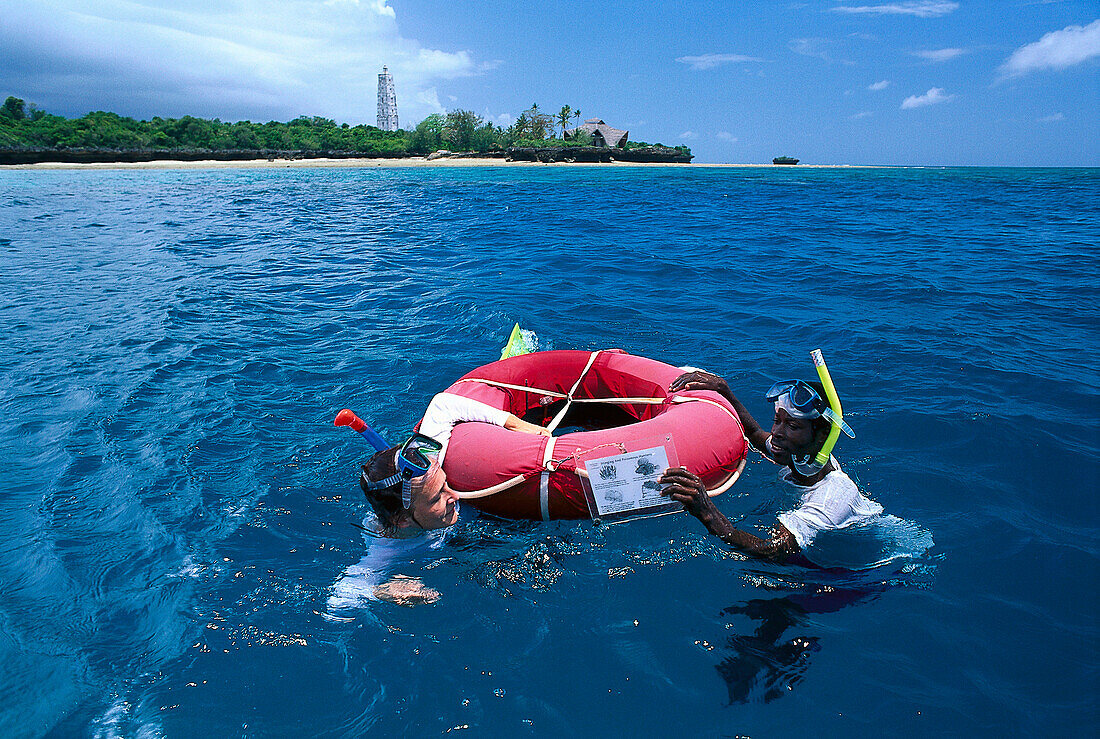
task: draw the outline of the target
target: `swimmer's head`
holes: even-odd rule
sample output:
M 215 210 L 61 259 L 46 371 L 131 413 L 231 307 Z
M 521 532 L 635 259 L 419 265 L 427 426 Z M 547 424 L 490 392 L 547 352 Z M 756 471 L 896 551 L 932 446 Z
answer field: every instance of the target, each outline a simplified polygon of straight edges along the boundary
M 396 458 L 399 447 L 375 453 L 362 468 L 359 484 L 385 531 L 391 532 L 397 529 L 412 526 L 426 530 L 444 528 L 454 524 L 457 520 L 459 504 L 458 496 L 446 483 L 446 477 L 438 463 L 432 460 L 427 473 L 403 482 L 397 472 Z
M 843 417 L 839 399 L 820 349 L 810 352 L 821 382 L 811 382 L 799 380 L 786 380 L 775 383 L 765 396 L 769 400 L 775 402 L 775 420 L 769 446 L 783 458 L 798 473 L 809 476 L 816 474 L 828 464 L 831 452 L 841 432 L 853 439 L 855 434 Z M 796 448 L 810 449 L 810 440 L 806 439 L 806 431 L 812 431 L 813 456 L 804 455 Z M 785 439 L 776 435 L 775 429 L 782 431 L 785 426 L 790 432 Z M 827 423 L 824 441 L 818 443 L 822 430 Z
M 393 482 L 397 472 L 395 458 L 399 448 L 394 447 L 376 453 L 361 467 L 360 486 L 384 529 L 388 531 L 400 527 L 408 517 L 402 499 L 402 484 L 399 478 Z
M 823 429 L 826 433 L 831 429 L 832 423 L 823 411 L 828 408 L 835 413 L 835 409 L 829 401 L 822 382 L 816 381 L 796 381 L 800 384 L 812 387 L 817 397 L 798 406 L 793 402 L 792 393 L 798 393 L 794 387 L 776 395 L 776 390 L 781 386 L 793 381 L 786 381 L 782 383 L 777 383 L 766 397 L 774 402 L 776 411 L 783 410 L 793 417 L 805 419 L 811 423 L 815 436 Z
M 786 391 L 775 395 L 769 392 L 768 399 L 775 402 L 775 411 L 771 434 L 767 443 L 774 459 L 781 464 L 791 465 L 801 474 L 812 474 L 821 468 L 814 463 L 815 457 L 827 441 L 832 427 L 831 421 L 819 410 L 811 409 L 805 404 L 795 404 Z M 822 407 L 829 408 L 823 385 L 818 381 L 801 383 L 813 388 L 821 399 Z

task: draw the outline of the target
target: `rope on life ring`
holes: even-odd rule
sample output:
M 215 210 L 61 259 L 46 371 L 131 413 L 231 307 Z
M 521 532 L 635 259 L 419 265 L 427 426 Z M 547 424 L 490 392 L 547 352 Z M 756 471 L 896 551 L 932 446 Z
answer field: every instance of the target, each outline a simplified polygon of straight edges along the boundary
M 501 388 L 561 399 L 568 399 L 567 394 L 530 386 L 523 386 L 478 378 L 463 378 L 454 383 L 478 383 Z M 571 403 L 643 404 L 658 405 L 663 403 L 667 400 L 667 396 L 661 397 L 623 397 L 601 398 L 572 398 Z
M 576 381 L 565 398 L 566 402 L 564 406 L 546 427 L 551 433 L 556 429 L 565 416 L 573 402 L 573 395 L 579 387 L 588 372 L 601 352 L 598 350 L 591 353 L 587 363 Z
M 606 398 L 576 399 L 572 397 L 601 351 L 594 351 L 584 369 L 568 393 L 564 394 L 559 392 L 469 377 L 458 382 L 477 382 L 502 388 L 535 393 L 567 400 L 566 404 L 547 427 L 551 432 L 560 424 L 572 403 L 596 402 L 626 404 L 659 404 L 668 401 L 672 403 L 703 402 L 719 408 L 739 422 L 737 415 L 722 404 L 709 399 L 690 396 L 678 396 L 658 398 Z M 544 520 L 549 520 L 548 505 L 548 488 L 549 474 L 561 467 L 561 462 L 555 462 L 552 457 L 556 437 L 550 436 L 545 447 L 541 468 L 514 476 L 508 480 L 486 488 L 470 491 L 454 491 L 461 500 L 484 498 L 510 489 L 522 483 L 535 474 L 540 474 L 540 507 Z M 737 469 L 720 485 L 707 491 L 708 497 L 715 497 L 729 490 L 739 478 L 745 468 L 746 458 L 742 457 Z M 587 478 L 587 472 L 576 465 L 573 470 L 578 477 Z

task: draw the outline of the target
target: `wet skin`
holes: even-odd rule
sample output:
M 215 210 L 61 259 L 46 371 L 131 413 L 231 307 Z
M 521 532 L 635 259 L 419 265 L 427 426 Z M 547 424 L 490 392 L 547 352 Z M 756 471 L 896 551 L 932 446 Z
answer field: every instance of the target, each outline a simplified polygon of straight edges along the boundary
M 430 530 L 448 527 L 457 522 L 459 496 L 447 483 L 445 474 L 437 461 L 433 461 L 427 473 L 410 481 L 411 495 L 408 513 L 412 523 L 424 530 Z M 546 436 L 552 436 L 550 430 L 521 420 L 509 413 L 503 428 L 516 432 Z
M 445 473 L 437 463 L 433 462 L 427 473 L 410 481 L 411 493 L 411 501 L 408 511 L 413 523 L 425 530 L 442 528 L 455 524 L 458 516 L 458 494 L 447 485 Z
M 724 396 L 733 406 L 744 429 L 746 438 L 751 445 L 776 463 L 790 468 L 794 482 L 800 485 L 811 485 L 823 479 L 834 468 L 831 461 L 819 472 L 811 476 L 802 475 L 792 466 L 792 456 L 816 455 L 828 437 L 828 428 L 814 430 L 812 420 L 794 418 L 783 409 L 778 409 L 775 413 L 770 431 L 763 428 L 732 393 L 724 379 L 708 372 L 694 371 L 678 376 L 670 385 L 670 392 L 694 390 L 710 390 Z
M 671 384 L 669 391 L 711 390 L 725 397 L 734 407 L 750 444 L 776 463 L 790 468 L 792 479 L 796 484 L 809 486 L 823 479 L 834 467 L 831 461 L 814 475 L 806 476 L 794 469 L 792 457 L 817 454 L 828 436 L 828 429 L 814 430 L 811 420 L 795 418 L 782 408 L 776 410 L 770 432 L 762 428 L 730 390 L 725 380 L 711 373 L 695 371 L 678 376 Z M 701 478 L 682 467 L 667 470 L 660 481 L 665 487 L 662 493 L 684 505 L 685 510 L 700 521 L 713 534 L 737 549 L 749 555 L 782 562 L 801 551 L 792 533 L 777 521 L 767 540 L 737 529 L 714 505 Z

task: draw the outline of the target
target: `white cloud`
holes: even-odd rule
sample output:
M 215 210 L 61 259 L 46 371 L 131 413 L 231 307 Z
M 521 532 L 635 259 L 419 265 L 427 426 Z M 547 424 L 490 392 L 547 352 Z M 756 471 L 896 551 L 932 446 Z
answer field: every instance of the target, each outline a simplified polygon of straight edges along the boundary
M 925 50 L 912 52 L 913 55 L 936 63 L 945 62 L 967 53 L 964 49 L 956 48 L 944 48 L 935 50 Z
M 923 18 L 938 17 L 951 13 L 959 7 L 958 2 L 946 2 L 934 0 L 925 0 L 923 1 L 892 3 L 879 5 L 849 6 L 839 6 L 829 9 L 834 12 L 854 14 L 901 15 L 910 15 Z
M 1040 40 L 1018 48 L 1000 68 L 1003 77 L 1015 77 L 1034 71 L 1044 69 L 1064 69 L 1100 55 L 1100 18 L 1086 26 L 1068 26 L 1061 30 L 1045 34 Z
M 901 109 L 909 109 L 927 106 L 940 103 L 948 102 L 954 99 L 955 95 L 945 95 L 943 88 L 931 88 L 923 95 L 918 96 L 914 95 L 906 98 L 901 105 Z
M 789 41 L 788 46 L 792 52 L 802 55 L 821 59 L 825 61 L 834 61 L 827 50 L 834 44 L 831 40 L 822 38 L 797 38 Z
M 474 67 L 473 63 L 468 52 L 464 51 L 453 53 L 422 48 L 417 51 L 417 56 L 413 66 L 419 73 L 429 77 L 438 77 L 446 79 L 468 75 Z
M 396 16 L 394 10 L 388 6 L 388 0 L 367 0 L 367 7 L 371 10 L 379 15 L 387 16 L 395 18 Z M 331 6 L 348 5 L 358 7 L 361 5 L 360 0 L 324 0 L 324 5 Z
M 49 111 L 80 115 L 95 107 L 137 116 L 189 114 L 223 119 L 286 120 L 301 114 L 319 115 L 343 121 L 375 123 L 377 75 L 386 64 L 394 78 L 402 124 L 409 125 L 430 112 L 442 111 L 435 88 L 439 82 L 480 73 L 485 65 L 466 51 L 433 50 L 399 34 L 395 11 L 386 0 L 290 0 L 240 1 L 213 6 L 166 0 L 52 0 L 33 3 L 7 3 L 0 29 L 0 79 Z
M 850 120 L 858 120 L 873 116 L 872 112 L 867 111 L 863 111 L 855 114 L 849 117 Z
M 711 69 L 723 64 L 736 63 L 747 63 L 764 62 L 765 60 L 760 58 L 737 54 L 724 54 L 712 53 L 696 56 L 687 56 L 679 57 L 675 60 L 681 63 L 688 64 L 692 70 L 699 71 Z
M 1064 120 L 1065 116 L 1060 112 L 1053 113 L 1054 114 L 1038 118 L 1037 121 L 1045 123 L 1056 122 Z
M 678 138 L 683 139 L 698 139 L 698 134 L 693 131 L 689 130 L 681 133 Z
M 426 111 L 425 116 L 432 113 L 445 113 L 446 109 L 439 100 L 437 88 L 433 87 L 415 92 L 414 101 L 417 106 Z M 400 109 L 400 100 L 399 102 L 399 111 Z
M 380 15 L 388 16 L 394 18 L 396 18 L 395 10 L 388 6 L 388 0 L 371 0 L 368 4 L 374 11 Z
M 734 137 L 730 132 L 724 131 L 720 131 L 716 133 L 716 138 L 732 143 L 738 141 L 737 137 Z
M 397 18 L 397 14 L 394 9 L 389 7 L 389 0 L 366 0 L 366 7 L 379 15 L 387 15 L 391 18 Z M 352 5 L 358 9 L 362 3 L 358 0 L 324 0 L 324 4 L 329 5 Z
M 884 89 L 889 86 L 890 82 L 889 80 L 883 80 L 872 84 L 867 87 L 868 90 L 875 91 L 880 91 Z

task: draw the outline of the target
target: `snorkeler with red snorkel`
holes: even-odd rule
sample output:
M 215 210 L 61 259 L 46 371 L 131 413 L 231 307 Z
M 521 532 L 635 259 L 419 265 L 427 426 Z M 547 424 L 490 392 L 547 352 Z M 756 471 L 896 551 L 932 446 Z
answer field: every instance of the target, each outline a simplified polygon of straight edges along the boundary
M 448 486 L 442 465 L 453 427 L 461 422 L 485 422 L 523 433 L 550 435 L 548 430 L 523 421 L 511 414 L 473 400 L 447 393 L 439 393 L 432 399 L 417 430 L 401 445 L 393 446 L 350 409 L 342 409 L 333 421 L 336 426 L 347 426 L 360 433 L 376 451 L 361 468 L 359 483 L 378 520 L 379 530 L 371 532 L 377 538 L 365 557 L 346 571 L 335 584 L 328 606 L 338 612 L 371 599 L 382 600 L 406 606 L 436 602 L 441 595 L 417 577 L 393 573 L 394 567 L 414 551 L 435 549 L 446 539 L 444 530 L 457 522 L 459 513 L 458 495 Z M 417 537 L 420 544 L 410 541 L 409 537 Z
M 392 446 L 349 409 L 341 410 L 334 422 L 337 426 L 348 426 L 361 433 L 377 451 L 361 468 L 360 486 L 372 507 L 385 534 L 395 536 L 405 533 L 438 529 L 453 525 L 458 520 L 459 496 L 448 486 L 442 467 L 448 441 L 455 424 L 466 422 L 490 423 L 517 432 L 549 436 L 551 432 L 547 429 L 524 421 L 512 414 L 472 399 L 444 392 L 434 396 L 425 413 L 418 430 L 399 446 Z

